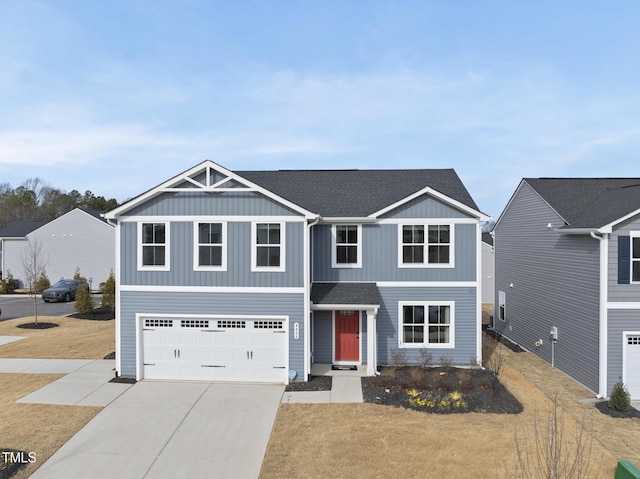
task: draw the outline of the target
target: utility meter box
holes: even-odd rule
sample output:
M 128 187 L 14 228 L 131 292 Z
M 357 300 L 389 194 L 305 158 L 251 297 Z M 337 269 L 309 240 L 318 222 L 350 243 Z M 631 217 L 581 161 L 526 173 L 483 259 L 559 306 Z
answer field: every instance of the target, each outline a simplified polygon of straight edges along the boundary
M 553 341 L 557 341 L 558 337 L 558 332 L 557 327 L 553 326 L 550 331 L 550 336 Z

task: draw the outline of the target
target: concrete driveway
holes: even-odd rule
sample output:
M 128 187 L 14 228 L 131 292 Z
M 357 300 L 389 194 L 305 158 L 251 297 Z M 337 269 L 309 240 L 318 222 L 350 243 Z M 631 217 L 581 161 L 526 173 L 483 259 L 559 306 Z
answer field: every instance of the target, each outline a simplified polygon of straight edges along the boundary
M 141 381 L 130 388 L 110 404 L 72 438 L 32 475 L 32 479 L 51 479 L 77 477 L 133 479 L 222 478 L 258 478 L 270 434 L 285 387 L 271 385 Z

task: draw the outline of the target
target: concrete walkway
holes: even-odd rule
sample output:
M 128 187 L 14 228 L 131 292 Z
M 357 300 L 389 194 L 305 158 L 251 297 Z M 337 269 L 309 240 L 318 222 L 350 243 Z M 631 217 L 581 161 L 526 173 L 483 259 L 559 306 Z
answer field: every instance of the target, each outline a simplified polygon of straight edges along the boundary
M 66 479 L 72 477 L 83 477 L 95 479 L 126 479 L 223 478 L 231 477 L 241 479 L 258 477 L 284 387 L 271 385 L 141 381 L 135 384 L 110 404 L 74 436 L 32 475 L 31 479 Z
M 346 376 L 333 376 L 332 383 L 332 389 L 329 391 L 297 391 L 285 392 L 282 398 L 282 403 L 363 403 L 361 381 L 360 377 Z

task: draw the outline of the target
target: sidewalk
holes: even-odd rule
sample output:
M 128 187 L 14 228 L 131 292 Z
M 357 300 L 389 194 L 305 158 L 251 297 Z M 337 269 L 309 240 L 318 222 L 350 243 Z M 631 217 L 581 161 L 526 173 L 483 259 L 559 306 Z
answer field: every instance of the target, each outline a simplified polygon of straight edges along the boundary
M 283 403 L 362 403 L 363 401 L 361 382 L 361 377 L 339 376 L 333 376 L 332 383 L 332 389 L 329 391 L 305 391 L 289 392 L 285 391 L 281 401 Z

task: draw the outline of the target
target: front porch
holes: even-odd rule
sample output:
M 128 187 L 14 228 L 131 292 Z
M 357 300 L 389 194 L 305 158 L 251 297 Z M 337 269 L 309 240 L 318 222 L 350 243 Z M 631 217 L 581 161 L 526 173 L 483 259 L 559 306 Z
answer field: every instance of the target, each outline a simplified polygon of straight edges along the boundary
M 339 377 L 343 376 L 348 377 L 364 377 L 368 376 L 367 371 L 367 365 L 365 364 L 356 365 L 356 370 L 336 370 L 332 369 L 333 365 L 332 364 L 318 363 L 314 363 L 311 367 L 311 376 L 326 376 Z

